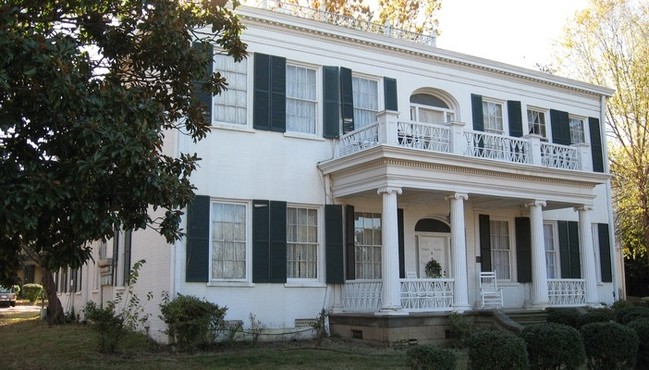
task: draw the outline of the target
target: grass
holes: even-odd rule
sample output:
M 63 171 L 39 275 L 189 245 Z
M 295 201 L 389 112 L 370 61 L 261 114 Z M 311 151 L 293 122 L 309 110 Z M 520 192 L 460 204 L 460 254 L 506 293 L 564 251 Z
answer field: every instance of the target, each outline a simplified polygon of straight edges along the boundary
M 3 369 L 274 369 L 406 369 L 405 350 L 375 347 L 338 339 L 326 341 L 320 348 L 315 348 L 314 343 L 309 341 L 273 343 L 261 343 L 254 347 L 248 344 L 224 345 L 212 351 L 183 354 L 171 352 L 168 347 L 154 344 L 141 335 L 130 334 L 118 348 L 118 353 L 110 355 L 98 353 L 95 334 L 89 326 L 75 323 L 50 327 L 39 319 L 38 313 L 16 313 L 6 314 L 4 310 L 0 310 L 0 335 L 3 339 L 0 348 Z

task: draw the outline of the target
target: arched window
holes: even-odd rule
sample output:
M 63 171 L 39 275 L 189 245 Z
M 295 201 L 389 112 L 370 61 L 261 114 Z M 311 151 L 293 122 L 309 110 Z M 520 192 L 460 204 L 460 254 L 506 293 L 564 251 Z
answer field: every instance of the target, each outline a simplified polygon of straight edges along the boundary
M 422 93 L 417 93 L 410 96 L 410 118 L 412 121 L 436 124 L 441 124 L 454 121 L 455 117 L 455 112 L 444 100 L 434 95 Z

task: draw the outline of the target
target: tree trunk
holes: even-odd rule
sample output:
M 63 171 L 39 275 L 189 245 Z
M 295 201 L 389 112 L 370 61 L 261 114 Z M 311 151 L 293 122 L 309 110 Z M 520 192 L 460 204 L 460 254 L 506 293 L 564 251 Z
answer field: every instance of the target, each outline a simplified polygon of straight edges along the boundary
M 47 320 L 49 325 L 62 324 L 65 322 L 65 315 L 60 301 L 57 295 L 57 291 L 52 272 L 46 268 L 42 268 L 43 279 L 43 283 L 47 298 L 48 302 L 47 313 Z

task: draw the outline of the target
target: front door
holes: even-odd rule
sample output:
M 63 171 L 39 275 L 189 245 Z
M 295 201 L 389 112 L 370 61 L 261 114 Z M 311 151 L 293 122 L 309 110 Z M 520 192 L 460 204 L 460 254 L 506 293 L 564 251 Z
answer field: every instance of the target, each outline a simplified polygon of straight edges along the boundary
M 442 270 L 442 277 L 451 277 L 449 252 L 450 246 L 450 236 L 446 234 L 436 233 L 426 233 L 417 236 L 418 244 L 417 256 L 418 260 L 418 278 L 426 278 L 425 267 L 429 260 L 433 258 L 440 263 Z

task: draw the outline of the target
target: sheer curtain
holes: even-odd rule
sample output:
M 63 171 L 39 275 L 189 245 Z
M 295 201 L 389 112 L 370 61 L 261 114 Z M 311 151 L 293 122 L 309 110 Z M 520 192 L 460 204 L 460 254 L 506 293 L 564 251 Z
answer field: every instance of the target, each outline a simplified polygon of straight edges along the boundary
M 241 204 L 217 203 L 212 204 L 212 278 L 217 279 L 245 279 L 246 245 L 245 210 L 245 206 Z
M 286 70 L 286 126 L 287 131 L 294 132 L 316 134 L 316 113 L 317 109 L 316 96 L 316 70 L 299 66 L 287 65 Z
M 247 107 L 247 59 L 244 59 L 240 62 L 235 62 L 233 58 L 225 55 L 215 55 L 215 69 L 225 77 L 228 85 L 227 88 L 214 98 L 215 116 L 216 122 L 244 125 L 247 123 L 246 111 Z
M 353 77 L 352 82 L 354 109 L 354 124 L 356 129 L 360 128 L 372 123 L 376 122 L 376 114 L 378 111 L 378 83 L 376 80 L 372 80 L 359 77 Z

